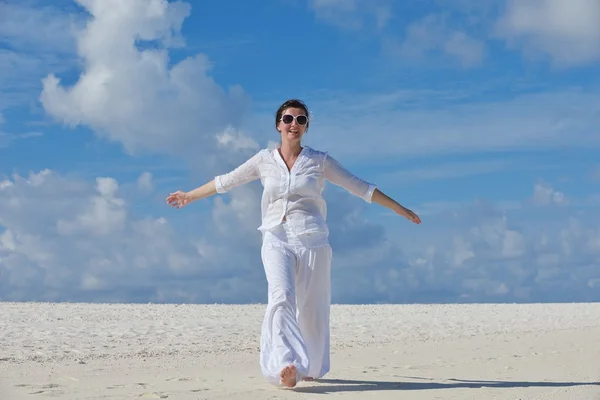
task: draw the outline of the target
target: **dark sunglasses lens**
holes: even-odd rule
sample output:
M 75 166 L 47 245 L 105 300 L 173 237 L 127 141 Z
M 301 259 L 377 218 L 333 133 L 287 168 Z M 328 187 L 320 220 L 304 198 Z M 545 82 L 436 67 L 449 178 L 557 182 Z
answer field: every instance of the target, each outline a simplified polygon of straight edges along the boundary
M 301 115 L 296 118 L 298 124 L 301 125 L 306 125 L 307 121 L 307 117 Z
M 289 115 L 285 115 L 282 117 L 282 121 L 287 124 L 290 124 L 293 120 L 293 116 Z

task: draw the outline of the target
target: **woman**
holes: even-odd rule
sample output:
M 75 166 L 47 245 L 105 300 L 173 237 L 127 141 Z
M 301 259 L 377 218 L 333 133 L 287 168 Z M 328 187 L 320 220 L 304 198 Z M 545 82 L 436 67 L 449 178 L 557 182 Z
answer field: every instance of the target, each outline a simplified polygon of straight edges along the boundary
M 237 168 L 189 192 L 178 191 L 170 194 L 165 201 L 172 207 L 181 208 L 193 201 L 219 193 L 224 193 L 241 184 L 260 179 L 264 187 L 261 206 L 262 224 L 258 229 L 262 232 L 261 254 L 268 285 L 268 303 L 261 330 L 260 363 L 263 375 L 271 384 L 294 387 L 299 380 L 311 380 L 324 376 L 330 369 L 329 347 L 330 329 L 330 269 L 332 254 L 328 239 L 329 232 L 326 222 L 326 204 L 321 194 L 327 180 L 370 203 L 375 202 L 418 224 L 422 223 L 418 216 L 381 192 L 375 186 L 355 177 L 328 154 L 300 144 L 310 122 L 308 109 L 301 100 L 287 100 L 276 112 L 275 125 L 281 136 L 281 144 L 275 149 L 263 149 Z

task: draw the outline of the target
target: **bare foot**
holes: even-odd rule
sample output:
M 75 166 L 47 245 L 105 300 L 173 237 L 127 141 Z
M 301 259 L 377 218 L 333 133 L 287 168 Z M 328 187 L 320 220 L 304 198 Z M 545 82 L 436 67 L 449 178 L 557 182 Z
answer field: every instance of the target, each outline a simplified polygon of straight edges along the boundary
M 289 365 L 289 366 L 284 367 L 280 374 L 282 384 L 287 387 L 294 387 L 296 384 L 296 367 L 293 365 Z

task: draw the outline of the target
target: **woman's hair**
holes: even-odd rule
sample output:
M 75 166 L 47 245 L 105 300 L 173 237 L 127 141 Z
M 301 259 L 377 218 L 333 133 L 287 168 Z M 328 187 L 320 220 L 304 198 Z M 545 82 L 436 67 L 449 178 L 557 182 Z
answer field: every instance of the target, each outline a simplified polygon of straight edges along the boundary
M 308 129 L 310 121 L 310 117 L 308 109 L 304 102 L 300 100 L 296 99 L 291 99 L 284 102 L 278 109 L 276 113 L 275 120 L 275 126 L 277 126 L 282 117 L 283 112 L 289 108 L 296 108 L 303 109 L 307 117 L 307 122 L 306 129 Z

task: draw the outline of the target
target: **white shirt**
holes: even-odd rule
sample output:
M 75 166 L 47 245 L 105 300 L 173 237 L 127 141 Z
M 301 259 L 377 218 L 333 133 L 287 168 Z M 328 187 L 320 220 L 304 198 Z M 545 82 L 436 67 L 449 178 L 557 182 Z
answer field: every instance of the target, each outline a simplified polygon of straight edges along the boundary
M 273 149 L 263 149 L 231 172 L 214 177 L 217 193 L 224 193 L 236 186 L 260 179 L 264 188 L 261 203 L 262 223 L 258 230 L 263 232 L 279 225 L 285 217 L 289 226 L 295 234 L 318 232 L 329 233 L 326 222 L 327 206 L 322 194 L 326 180 L 345 189 L 350 193 L 370 203 L 376 186 L 360 179 L 349 172 L 326 152 L 317 151 L 304 145 L 290 172 L 277 148 Z

